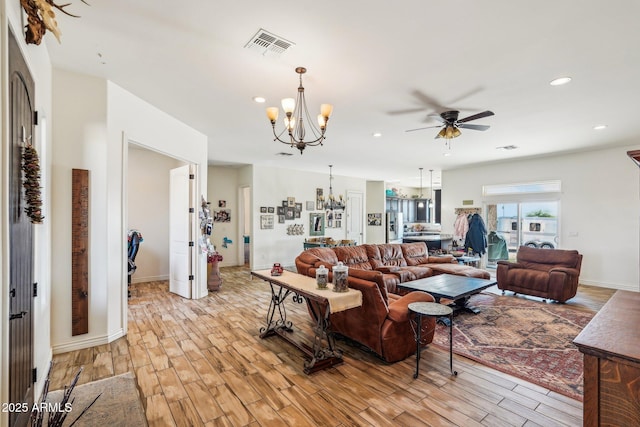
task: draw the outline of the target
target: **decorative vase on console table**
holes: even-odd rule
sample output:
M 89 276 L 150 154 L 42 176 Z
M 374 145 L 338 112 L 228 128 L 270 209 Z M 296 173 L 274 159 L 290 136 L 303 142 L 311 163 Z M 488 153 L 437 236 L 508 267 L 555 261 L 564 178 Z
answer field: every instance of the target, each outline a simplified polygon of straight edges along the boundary
M 208 255 L 207 273 L 208 271 L 207 287 L 209 291 L 217 291 L 221 287 L 222 281 L 220 274 L 219 266 L 219 262 L 223 260 L 222 255 L 217 252 L 213 252 Z

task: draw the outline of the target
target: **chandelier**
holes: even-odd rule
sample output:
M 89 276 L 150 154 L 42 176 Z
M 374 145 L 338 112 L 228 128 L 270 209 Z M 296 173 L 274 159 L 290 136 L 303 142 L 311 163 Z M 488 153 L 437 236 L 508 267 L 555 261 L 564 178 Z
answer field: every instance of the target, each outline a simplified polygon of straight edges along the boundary
M 320 200 L 324 202 L 323 206 L 325 210 L 345 210 L 345 203 L 342 195 L 339 195 L 337 200 L 335 197 L 332 190 L 332 179 L 333 181 L 332 172 L 332 165 L 329 165 L 330 169 L 330 183 L 328 199 L 327 198 L 326 202 L 324 196 L 320 196 Z
M 321 145 L 325 138 L 325 133 L 328 120 L 332 112 L 333 106 L 330 104 L 321 104 L 320 113 L 317 117 L 318 127 L 316 127 L 310 117 L 306 103 L 304 88 L 302 84 L 302 76 L 307 70 L 303 67 L 298 67 L 294 70 L 299 74 L 299 84 L 297 98 L 286 98 L 282 100 L 282 107 L 286 116 L 284 119 L 285 128 L 282 132 L 277 133 L 275 127 L 279 112 L 278 107 L 270 107 L 266 109 L 268 119 L 270 120 L 275 138 L 274 141 L 279 141 L 292 147 L 299 149 L 301 154 L 307 146 L 314 146 Z M 309 140 L 305 140 L 307 129 L 313 135 Z M 288 133 L 288 137 L 280 138 L 286 133 Z

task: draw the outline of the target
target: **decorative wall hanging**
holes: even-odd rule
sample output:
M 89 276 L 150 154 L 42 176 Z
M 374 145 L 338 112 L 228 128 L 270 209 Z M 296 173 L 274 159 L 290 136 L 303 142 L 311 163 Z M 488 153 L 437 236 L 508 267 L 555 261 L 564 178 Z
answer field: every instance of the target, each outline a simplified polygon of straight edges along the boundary
M 292 224 L 287 227 L 287 235 L 302 235 L 305 233 L 303 224 Z
M 79 16 L 69 13 L 63 9 L 71 4 L 70 3 L 59 5 L 52 0 L 20 0 L 22 7 L 27 14 L 28 22 L 25 33 L 25 39 L 26 43 L 39 45 L 46 31 L 49 30 L 56 38 L 60 44 L 61 31 L 59 30 L 54 11 L 56 9 L 64 14 L 72 17 L 79 18 Z M 85 0 L 81 0 L 82 3 L 89 5 Z
M 26 201 L 25 212 L 33 224 L 42 224 L 44 217 L 42 214 L 42 206 L 40 180 L 40 172 L 39 157 L 37 151 L 32 145 L 28 144 L 23 147 L 22 154 L 22 169 L 24 173 L 24 177 L 23 186 L 25 190 Z

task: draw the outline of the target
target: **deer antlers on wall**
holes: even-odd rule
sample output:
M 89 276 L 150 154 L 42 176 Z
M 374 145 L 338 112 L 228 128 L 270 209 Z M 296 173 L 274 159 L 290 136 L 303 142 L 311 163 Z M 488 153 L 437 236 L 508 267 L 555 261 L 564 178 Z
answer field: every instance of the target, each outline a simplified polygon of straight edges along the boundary
M 59 5 L 52 0 L 19 0 L 28 17 L 28 23 L 26 27 L 25 39 L 28 44 L 34 44 L 39 45 L 47 29 L 51 31 L 59 42 L 61 34 L 55 18 L 54 8 L 65 14 L 72 17 L 79 17 L 79 16 L 71 14 L 63 9 L 71 4 L 70 3 Z M 83 3 L 88 4 L 85 0 L 81 0 Z

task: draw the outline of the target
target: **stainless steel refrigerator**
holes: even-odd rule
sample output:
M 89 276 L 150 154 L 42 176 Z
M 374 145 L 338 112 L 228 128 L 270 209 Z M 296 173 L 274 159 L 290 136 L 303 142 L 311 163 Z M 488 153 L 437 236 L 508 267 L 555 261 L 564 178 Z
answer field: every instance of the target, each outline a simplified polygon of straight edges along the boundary
M 403 217 L 402 212 L 388 211 L 386 214 L 386 243 L 402 243 L 404 226 L 403 223 Z

